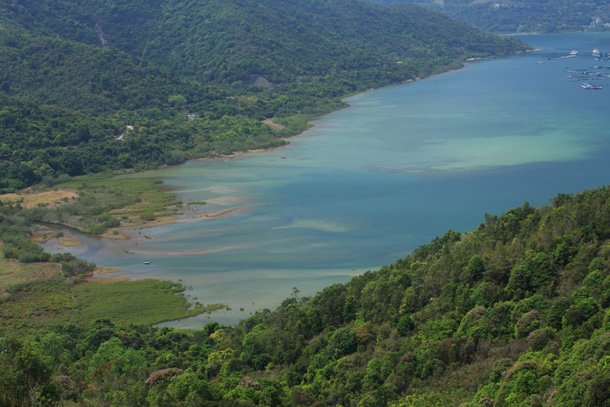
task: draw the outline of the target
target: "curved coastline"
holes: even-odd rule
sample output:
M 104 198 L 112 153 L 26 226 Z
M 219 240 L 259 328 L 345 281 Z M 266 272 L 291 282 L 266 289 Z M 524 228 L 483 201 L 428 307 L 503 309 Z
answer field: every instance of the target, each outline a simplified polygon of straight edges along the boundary
M 179 215 L 173 222 L 168 222 L 161 224 L 164 225 L 201 218 L 215 218 L 236 215 L 237 208 L 225 209 L 207 214 L 203 214 L 201 210 L 197 210 L 195 216 L 192 213 Z M 247 157 L 252 154 L 256 154 L 264 151 L 265 152 L 275 149 L 279 147 L 274 147 L 267 150 L 253 150 L 248 152 L 210 158 L 201 158 L 192 160 L 215 160 L 224 161 Z M 133 232 L 128 235 L 129 241 L 129 247 L 133 247 L 139 241 L 147 238 Z M 423 78 L 417 78 L 409 80 L 375 89 L 387 88 L 414 82 Z M 462 68 L 455 68 L 430 76 L 435 76 L 457 70 Z M 142 227 L 153 228 L 162 225 L 154 224 L 148 224 Z M 168 250 L 167 255 L 175 255 L 180 253 Z M 168 166 L 156 168 L 155 170 L 166 169 Z M 134 252 L 145 253 L 145 251 L 134 250 Z M 140 229 L 141 227 L 130 227 L 130 229 Z M 311 120 L 322 116 L 312 116 Z M 205 254 L 206 250 L 202 250 L 199 254 Z M 108 237 L 102 236 L 102 242 Z M 128 275 L 129 271 L 120 271 Z M 152 275 L 148 277 L 158 278 Z M 139 279 L 143 275 L 138 275 Z M 175 165 L 179 166 L 185 163 Z M 347 94 L 345 97 L 351 96 Z M 431 78 L 428 77 L 422 79 Z

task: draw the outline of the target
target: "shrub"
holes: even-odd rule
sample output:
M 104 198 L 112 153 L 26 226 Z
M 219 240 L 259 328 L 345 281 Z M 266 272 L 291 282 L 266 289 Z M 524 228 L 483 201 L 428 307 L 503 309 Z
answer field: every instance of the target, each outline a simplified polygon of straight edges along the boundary
M 548 332 L 544 329 L 538 329 L 533 331 L 528 335 L 527 340 L 529 348 L 533 351 L 538 351 L 542 350 L 546 346 L 550 339 Z
M 140 219 L 146 221 L 154 221 L 156 218 L 155 214 L 151 212 L 149 212 L 140 215 Z
M 537 310 L 533 310 L 523 315 L 521 318 L 520 318 L 515 326 L 515 337 L 519 339 L 528 336 L 528 334 L 536 329 L 540 326 L 540 318 Z
M 552 305 L 547 318 L 547 325 L 555 329 L 562 329 L 562 320 L 564 315 L 566 311 L 571 305 L 571 300 L 565 297 L 561 297 Z
M 398 323 L 396 328 L 398 332 L 402 335 L 406 335 L 408 332 L 413 330 L 415 326 L 415 324 L 412 318 L 408 315 L 403 315 L 400 319 Z

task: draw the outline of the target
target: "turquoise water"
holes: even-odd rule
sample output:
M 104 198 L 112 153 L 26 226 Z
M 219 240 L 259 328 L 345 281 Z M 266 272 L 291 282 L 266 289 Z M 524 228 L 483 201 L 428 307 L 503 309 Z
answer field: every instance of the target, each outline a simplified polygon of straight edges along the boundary
M 127 243 L 86 239 L 87 246 L 73 251 L 103 266 L 120 268 L 131 278 L 157 277 L 178 280 L 191 287 L 186 293 L 201 303 L 226 303 L 232 310 L 170 324 L 186 328 L 198 328 L 212 319 L 229 325 L 261 308 L 274 308 L 298 286 L 302 295 L 311 295 L 332 283 L 348 281 L 351 276 L 389 264 L 451 228 L 463 232 L 474 229 L 484 220 L 484 213 L 499 214 L 526 201 L 540 206 L 559 193 L 576 192 L 608 184 L 610 172 L 607 156 L 610 149 L 610 80 L 601 91 L 581 90 L 579 82 L 568 82 L 564 70 L 606 65 L 593 60 L 591 49 L 610 51 L 610 33 L 520 37 L 527 43 L 544 51 L 495 60 L 476 61 L 465 68 L 417 82 L 368 92 L 348 99 L 351 107 L 319 119 L 312 129 L 291 140 L 288 147 L 229 160 L 192 161 L 182 166 L 148 173 L 149 177 L 159 177 L 176 191 L 184 202 L 205 200 L 209 203 L 197 210 L 190 206 L 176 224 L 143 230 Z M 543 58 L 566 55 L 573 49 L 580 51 L 578 58 L 549 60 Z M 205 218 L 196 215 L 234 209 L 223 216 Z

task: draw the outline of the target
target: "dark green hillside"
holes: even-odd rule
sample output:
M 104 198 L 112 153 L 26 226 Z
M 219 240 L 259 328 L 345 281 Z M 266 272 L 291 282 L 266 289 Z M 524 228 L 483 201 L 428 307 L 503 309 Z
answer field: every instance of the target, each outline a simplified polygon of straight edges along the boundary
M 96 115 L 105 115 L 121 110 L 130 111 L 155 107 L 169 107 L 168 96 L 185 90 L 187 86 L 173 76 L 127 54 L 113 50 L 47 37 L 16 36 L 12 35 L 4 38 L 5 42 L 0 48 L 0 87 L 5 94 L 17 96 L 39 104 L 56 105 Z
M 501 55 L 524 50 L 527 46 L 509 39 L 502 39 L 411 5 L 390 9 L 358 1 L 304 1 L 254 0 L 193 2 L 139 0 L 134 2 L 97 0 L 87 2 L 27 0 L 18 1 L 0 1 L 0 94 L 18 99 L 1 98 L 3 136 L 0 191 L 9 191 L 65 174 L 78 175 L 106 170 L 150 168 L 165 164 L 176 164 L 193 157 L 205 157 L 280 145 L 283 138 L 298 133 L 307 127 L 306 120 L 295 115 L 321 115 L 344 105 L 340 98 L 355 92 L 425 76 L 461 66 L 462 61 L 470 57 Z M 276 132 L 259 123 L 266 118 L 280 118 L 286 129 Z M 122 143 L 114 141 L 128 126 L 134 127 Z M 91 135 L 99 122 L 113 130 Z M 188 124 L 186 120 L 188 112 L 198 114 L 200 119 Z M 70 129 L 52 124 L 72 121 Z
M 472 24 L 491 32 L 529 32 L 550 33 L 563 31 L 608 30 L 603 24 L 610 23 L 610 5 L 607 0 L 596 0 L 584 2 L 576 2 L 568 0 L 539 0 L 523 2 L 510 0 L 496 1 L 480 1 L 446 0 L 440 6 L 440 2 L 431 0 L 367 0 L 373 3 L 387 5 L 406 1 L 446 15 L 452 18 Z M 599 17 L 599 21 L 595 19 L 595 17 Z
M 120 327 L 105 319 L 88 324 L 64 324 L 28 339 L 5 337 L 0 342 L 0 405 L 21 405 L 32 393 L 40 405 L 175 406 L 464 406 L 607 406 L 610 394 L 610 189 L 606 187 L 573 195 L 560 194 L 546 206 L 536 209 L 526 203 L 501 215 L 485 215 L 485 221 L 476 230 L 463 234 L 451 230 L 393 264 L 354 278 L 349 283 L 333 285 L 311 298 L 300 297 L 297 289 L 274 311 L 264 310 L 230 328 L 212 322 L 195 331 L 140 326 Z M 0 306 L 16 309 L 22 294 L 15 290 Z M 36 392 L 26 385 L 36 379 Z M 34 284 L 27 291 L 44 290 Z
M 403 79 L 431 73 L 424 64 L 432 63 L 445 67 L 464 57 L 511 53 L 520 48 L 517 43 L 483 34 L 476 30 L 413 6 L 393 10 L 354 0 L 338 2 L 320 1 L 241 0 L 237 2 L 215 0 L 206 2 L 160 1 L 144 0 L 120 3 L 97 0 L 77 4 L 67 1 L 49 2 L 27 0 L 16 4 L 5 5 L 5 15 L 18 24 L 46 35 L 58 35 L 68 40 L 102 45 L 121 50 L 184 75 L 202 80 L 226 83 L 251 80 L 251 75 L 261 75 L 275 83 L 293 82 L 297 79 L 343 72 L 358 71 L 382 77 L 387 72 Z M 409 58 L 426 63 L 400 66 L 396 63 Z
M 15 190 L 42 182 L 50 186 L 62 175 L 76 176 L 110 170 L 154 168 L 166 164 L 179 164 L 190 158 L 229 154 L 235 151 L 279 146 L 285 143 L 278 136 L 291 133 L 275 132 L 257 120 L 235 115 L 214 119 L 204 118 L 194 121 L 187 121 L 185 115 L 170 109 L 164 114 L 158 109 L 147 110 L 140 115 L 126 113 L 107 119 L 75 112 L 71 110 L 48 106 L 40 106 L 0 95 L 0 190 Z M 133 123 L 129 129 L 126 123 Z

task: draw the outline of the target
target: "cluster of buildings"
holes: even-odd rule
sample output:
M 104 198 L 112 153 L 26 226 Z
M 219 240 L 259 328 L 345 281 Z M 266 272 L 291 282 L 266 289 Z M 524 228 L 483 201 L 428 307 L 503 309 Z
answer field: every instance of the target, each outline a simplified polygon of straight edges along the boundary
M 606 28 L 610 28 L 610 23 L 608 22 L 604 23 L 600 17 L 598 16 L 593 16 L 590 24 L 589 27 L 593 28 L 602 27 Z

